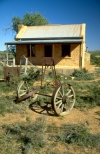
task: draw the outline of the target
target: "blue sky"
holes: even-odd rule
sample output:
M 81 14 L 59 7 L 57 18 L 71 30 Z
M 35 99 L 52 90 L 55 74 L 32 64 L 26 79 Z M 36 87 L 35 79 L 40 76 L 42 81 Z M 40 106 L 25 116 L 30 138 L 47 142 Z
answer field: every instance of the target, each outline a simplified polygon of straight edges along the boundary
M 100 0 L 0 0 L 0 51 L 4 51 L 6 48 L 4 44 L 6 42 L 12 41 L 14 37 L 15 34 L 10 31 L 6 32 L 6 34 L 5 35 L 4 29 L 8 27 L 11 22 L 11 20 L 14 16 L 22 18 L 25 13 L 32 12 L 38 12 L 42 14 L 51 24 L 77 24 L 86 23 L 86 44 L 88 48 L 89 52 L 91 50 L 100 50 Z

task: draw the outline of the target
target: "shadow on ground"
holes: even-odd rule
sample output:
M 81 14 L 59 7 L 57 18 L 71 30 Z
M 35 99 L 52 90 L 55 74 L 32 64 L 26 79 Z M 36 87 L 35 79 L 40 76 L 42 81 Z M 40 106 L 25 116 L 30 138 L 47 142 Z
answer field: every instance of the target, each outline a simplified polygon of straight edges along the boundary
M 29 106 L 30 109 L 35 112 L 39 114 L 47 115 L 48 114 L 50 116 L 55 116 L 55 114 L 53 110 L 52 105 L 50 102 L 45 102 L 42 104 L 41 105 L 40 101 L 34 101 L 36 102 L 32 102 Z

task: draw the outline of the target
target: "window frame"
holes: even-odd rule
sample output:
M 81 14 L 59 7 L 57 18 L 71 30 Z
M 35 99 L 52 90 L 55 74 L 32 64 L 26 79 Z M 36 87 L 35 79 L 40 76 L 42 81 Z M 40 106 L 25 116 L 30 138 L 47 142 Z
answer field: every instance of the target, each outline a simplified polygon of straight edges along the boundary
M 44 57 L 52 57 L 53 53 L 52 48 L 52 44 L 47 44 L 45 45 L 44 46 Z M 50 47 L 51 48 L 50 51 L 45 51 L 49 49 L 46 49 L 47 46 L 47 48 Z M 51 52 L 49 54 L 45 52 Z
M 61 57 L 71 57 L 71 45 L 69 44 L 62 44 L 61 49 Z
M 28 44 L 27 47 L 27 56 L 30 57 L 36 57 L 35 48 L 35 44 Z M 33 47 L 34 47 L 34 48 L 33 49 Z

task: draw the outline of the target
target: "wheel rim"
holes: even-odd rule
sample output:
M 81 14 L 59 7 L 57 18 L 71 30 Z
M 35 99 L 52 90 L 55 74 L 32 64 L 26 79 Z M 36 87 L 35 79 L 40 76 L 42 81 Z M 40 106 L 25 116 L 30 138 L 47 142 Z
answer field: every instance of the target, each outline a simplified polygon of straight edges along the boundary
M 69 113 L 72 109 L 75 103 L 75 94 L 74 90 L 72 86 L 67 84 L 60 84 L 54 91 L 52 97 L 52 106 L 54 110 L 57 115 L 65 115 Z
M 23 82 L 25 81 L 23 81 L 19 83 L 17 90 L 17 94 L 18 98 L 19 98 L 24 95 L 28 92 L 28 86 Z

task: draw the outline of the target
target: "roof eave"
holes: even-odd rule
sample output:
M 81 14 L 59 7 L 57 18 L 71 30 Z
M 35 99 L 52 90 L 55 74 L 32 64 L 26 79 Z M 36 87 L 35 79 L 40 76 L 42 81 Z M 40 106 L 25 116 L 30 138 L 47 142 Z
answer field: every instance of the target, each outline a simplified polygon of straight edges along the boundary
M 55 40 L 68 39 L 82 39 L 84 37 L 82 36 L 77 36 L 79 37 L 75 36 L 73 37 L 51 37 L 53 38 L 50 37 L 46 38 L 48 37 L 38 38 L 18 38 L 14 39 L 17 41 L 18 40 Z
M 82 43 L 82 39 L 65 39 L 59 40 L 61 39 L 57 40 L 30 40 L 26 41 L 28 40 L 21 41 L 23 40 L 9 42 L 5 42 L 5 46 L 7 43 L 7 45 L 11 45 L 24 44 L 44 44 L 48 43 L 49 45 L 49 43 L 53 44 L 66 43 Z

